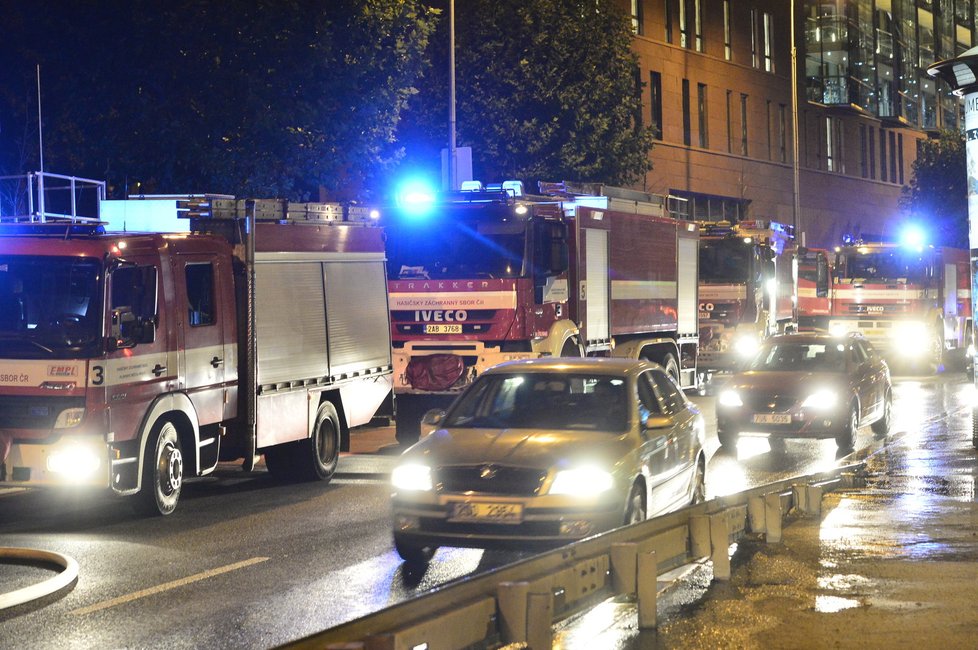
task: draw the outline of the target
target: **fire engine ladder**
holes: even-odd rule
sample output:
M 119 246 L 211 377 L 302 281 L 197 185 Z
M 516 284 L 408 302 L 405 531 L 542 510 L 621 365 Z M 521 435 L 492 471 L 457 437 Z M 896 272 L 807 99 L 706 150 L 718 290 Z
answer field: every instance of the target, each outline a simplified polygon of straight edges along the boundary
M 79 177 L 42 172 L 31 172 L 24 175 L 0 176 L 0 222 L 33 224 L 50 222 L 80 224 L 97 224 L 100 220 L 100 203 L 106 199 L 106 182 Z

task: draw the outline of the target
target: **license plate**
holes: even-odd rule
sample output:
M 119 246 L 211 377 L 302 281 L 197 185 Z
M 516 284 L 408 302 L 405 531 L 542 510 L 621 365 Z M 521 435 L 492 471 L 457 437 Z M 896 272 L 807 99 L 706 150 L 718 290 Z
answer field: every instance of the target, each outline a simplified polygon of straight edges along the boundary
M 462 324 L 427 324 L 425 327 L 425 334 L 462 334 Z
M 455 502 L 452 507 L 452 514 L 449 521 L 475 521 L 489 523 L 519 523 L 522 519 L 522 504 L 518 504 L 466 502 Z
M 752 417 L 752 422 L 756 424 L 791 424 L 792 420 L 792 416 L 789 414 L 754 414 Z

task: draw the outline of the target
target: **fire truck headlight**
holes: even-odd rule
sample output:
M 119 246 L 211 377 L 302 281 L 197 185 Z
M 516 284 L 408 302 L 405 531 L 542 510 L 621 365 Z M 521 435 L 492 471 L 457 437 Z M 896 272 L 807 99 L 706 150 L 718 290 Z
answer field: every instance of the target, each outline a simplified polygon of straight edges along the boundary
M 734 341 L 733 346 L 736 353 L 741 359 L 746 359 L 751 357 L 756 354 L 760 346 L 760 342 L 755 334 L 740 334 Z
M 413 463 L 409 463 L 395 467 L 392 472 L 391 481 L 394 488 L 405 491 L 429 491 L 433 489 L 433 485 L 431 473 L 431 468 L 425 465 Z
M 83 419 L 85 412 L 85 408 L 70 408 L 60 412 L 56 420 L 54 427 L 56 429 L 71 428 L 80 424 Z
M 906 353 L 913 353 L 927 349 L 926 342 L 928 334 L 926 325 L 922 322 L 916 321 L 899 321 L 894 323 L 893 327 L 891 331 L 891 336 L 897 349 L 903 350 Z
M 836 323 L 829 326 L 831 327 L 829 329 L 831 335 L 835 337 L 841 337 L 847 334 L 848 330 L 844 324 Z
M 67 441 L 61 445 L 48 456 L 46 465 L 49 472 L 56 474 L 69 481 L 83 481 L 89 478 L 99 470 L 102 462 L 102 447 L 83 441 L 74 441 Z

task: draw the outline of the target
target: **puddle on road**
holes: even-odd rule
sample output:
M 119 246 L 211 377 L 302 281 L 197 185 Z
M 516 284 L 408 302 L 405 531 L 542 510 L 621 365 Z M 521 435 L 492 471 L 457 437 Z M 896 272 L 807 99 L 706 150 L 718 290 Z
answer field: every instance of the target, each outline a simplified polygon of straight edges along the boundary
M 856 599 L 822 595 L 817 595 L 815 602 L 815 611 L 821 613 L 834 613 L 858 607 L 862 604 Z

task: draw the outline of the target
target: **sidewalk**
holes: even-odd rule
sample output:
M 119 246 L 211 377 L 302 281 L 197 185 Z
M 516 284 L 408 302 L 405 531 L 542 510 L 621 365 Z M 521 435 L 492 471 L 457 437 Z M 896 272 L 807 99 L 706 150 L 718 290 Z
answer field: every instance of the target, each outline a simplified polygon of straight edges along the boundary
M 783 543 L 768 545 L 759 539 L 743 540 L 733 556 L 733 574 L 730 582 L 712 582 L 708 565 L 670 597 L 660 599 L 659 628 L 638 632 L 634 605 L 613 603 L 568 622 L 554 639 L 563 648 L 733 648 L 744 649 L 795 648 L 978 648 L 978 520 L 976 452 L 971 443 L 970 407 L 948 394 L 942 417 L 920 423 L 919 430 L 894 434 L 892 443 L 867 460 L 868 482 L 864 490 L 828 493 L 823 500 L 821 518 L 794 520 L 784 528 Z

